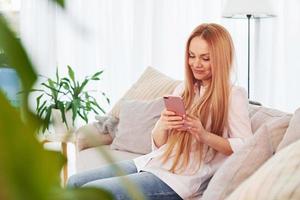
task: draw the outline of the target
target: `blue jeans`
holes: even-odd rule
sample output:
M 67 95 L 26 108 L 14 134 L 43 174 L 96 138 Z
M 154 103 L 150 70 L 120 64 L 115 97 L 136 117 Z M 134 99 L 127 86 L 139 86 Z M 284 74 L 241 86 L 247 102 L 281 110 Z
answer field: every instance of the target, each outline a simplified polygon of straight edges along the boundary
M 142 171 L 143 172 L 137 172 L 137 168 L 132 160 L 124 161 L 114 164 L 123 170 L 127 179 L 136 186 L 144 195 L 147 200 L 163 200 L 161 199 L 175 200 L 182 199 L 179 195 L 170 188 L 167 184 L 162 181 L 157 177 L 151 173 Z M 68 187 L 95 187 L 104 189 L 111 192 L 117 200 L 131 200 L 130 196 L 122 184 L 120 177 L 116 176 L 115 172 L 111 165 L 109 165 L 104 167 L 97 169 L 73 175 L 69 178 L 68 183 Z

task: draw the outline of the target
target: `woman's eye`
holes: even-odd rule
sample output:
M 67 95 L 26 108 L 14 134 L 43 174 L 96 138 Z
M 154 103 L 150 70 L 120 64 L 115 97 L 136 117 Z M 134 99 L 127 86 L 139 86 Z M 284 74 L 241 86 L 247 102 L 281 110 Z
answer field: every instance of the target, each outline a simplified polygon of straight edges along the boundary
M 207 58 L 203 58 L 204 61 L 209 61 L 211 59 Z
M 189 58 L 194 58 L 196 56 L 190 55 L 189 54 Z

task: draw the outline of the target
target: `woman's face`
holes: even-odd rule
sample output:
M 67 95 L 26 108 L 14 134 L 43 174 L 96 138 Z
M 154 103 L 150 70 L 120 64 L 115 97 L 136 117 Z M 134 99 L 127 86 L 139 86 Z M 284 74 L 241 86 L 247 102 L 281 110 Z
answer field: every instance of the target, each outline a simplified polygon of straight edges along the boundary
M 212 76 L 210 59 L 209 48 L 207 42 L 199 37 L 195 37 L 191 40 L 190 44 L 189 49 L 188 63 L 193 73 L 194 78 L 197 80 L 201 80 L 203 84 L 204 85 L 205 85 L 210 82 Z

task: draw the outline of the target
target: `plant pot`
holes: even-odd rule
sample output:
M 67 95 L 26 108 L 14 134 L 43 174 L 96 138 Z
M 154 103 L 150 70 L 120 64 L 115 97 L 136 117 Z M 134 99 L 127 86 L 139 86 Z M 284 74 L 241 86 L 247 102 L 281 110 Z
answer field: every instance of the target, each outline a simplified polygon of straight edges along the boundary
M 72 121 L 72 112 L 70 110 L 66 112 L 65 111 L 65 115 L 68 126 L 64 123 L 63 122 L 61 114 L 61 111 L 58 109 L 52 109 L 52 115 L 53 127 L 55 134 L 66 134 L 74 132 L 75 128 Z

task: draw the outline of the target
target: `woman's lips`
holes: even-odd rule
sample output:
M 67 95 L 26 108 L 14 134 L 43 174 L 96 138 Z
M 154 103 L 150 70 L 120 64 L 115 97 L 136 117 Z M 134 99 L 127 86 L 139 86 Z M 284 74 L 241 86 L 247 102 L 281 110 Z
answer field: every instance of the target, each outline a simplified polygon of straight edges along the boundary
M 202 74 L 206 71 L 200 71 L 194 70 L 194 73 L 198 74 Z

